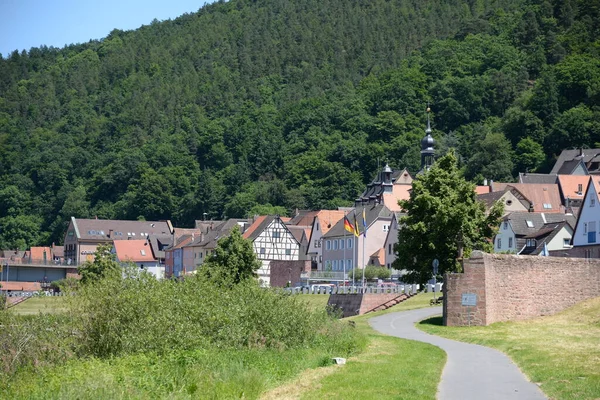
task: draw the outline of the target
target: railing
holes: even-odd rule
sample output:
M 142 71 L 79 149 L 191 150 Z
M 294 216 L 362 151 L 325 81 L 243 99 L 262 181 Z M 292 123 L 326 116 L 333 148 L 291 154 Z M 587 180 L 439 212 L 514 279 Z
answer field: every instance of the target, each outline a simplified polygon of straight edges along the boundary
M 349 275 L 347 272 L 345 275 L 343 271 L 312 271 L 306 272 L 301 273 L 301 278 L 309 280 L 330 280 L 341 281 L 349 279 Z
M 61 268 L 77 268 L 78 264 L 74 261 L 70 261 L 42 260 L 31 260 L 27 258 L 0 258 L 0 265 L 4 267 L 8 266 L 11 267 L 25 266 L 38 267 Z
M 323 294 L 327 295 L 334 294 L 380 294 L 393 293 L 402 294 L 404 293 L 413 295 L 418 293 L 419 285 L 407 285 L 366 287 L 358 286 L 325 286 L 314 285 L 310 286 L 287 288 L 283 290 L 292 294 Z

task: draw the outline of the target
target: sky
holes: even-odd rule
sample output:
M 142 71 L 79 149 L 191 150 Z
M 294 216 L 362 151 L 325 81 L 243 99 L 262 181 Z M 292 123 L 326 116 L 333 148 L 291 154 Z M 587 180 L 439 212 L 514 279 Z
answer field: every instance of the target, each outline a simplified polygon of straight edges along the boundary
M 160 21 L 175 18 L 185 13 L 196 12 L 207 0 L 44 0 L 0 0 L 0 53 L 5 57 L 16 49 L 20 51 L 43 45 L 61 48 L 67 44 L 84 43 L 92 39 L 100 39 L 105 37 L 114 29 L 129 30 L 138 28 L 143 25 L 147 25 L 156 18 Z

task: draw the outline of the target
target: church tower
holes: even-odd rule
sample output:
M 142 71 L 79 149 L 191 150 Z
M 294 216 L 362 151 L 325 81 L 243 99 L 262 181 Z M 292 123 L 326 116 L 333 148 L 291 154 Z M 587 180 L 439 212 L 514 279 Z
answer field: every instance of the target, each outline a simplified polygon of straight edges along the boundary
M 432 131 L 430 125 L 430 109 L 431 108 L 427 107 L 427 127 L 425 131 L 426 135 L 421 141 L 421 173 L 425 172 L 431 168 L 435 159 L 435 152 L 434 148 L 435 144 L 435 141 L 431 135 Z

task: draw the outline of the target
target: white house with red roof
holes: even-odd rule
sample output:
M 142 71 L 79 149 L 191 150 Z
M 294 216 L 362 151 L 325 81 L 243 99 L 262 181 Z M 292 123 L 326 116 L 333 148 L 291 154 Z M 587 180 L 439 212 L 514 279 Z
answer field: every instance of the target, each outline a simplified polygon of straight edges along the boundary
M 118 240 L 114 241 L 114 246 L 113 251 L 116 256 L 117 262 L 124 263 L 131 263 L 135 265 L 139 268 L 153 274 L 158 279 L 163 279 L 165 274 L 165 269 L 164 265 L 160 265 L 158 261 L 154 256 L 151 245 L 147 240 L 143 239 L 144 240 Z

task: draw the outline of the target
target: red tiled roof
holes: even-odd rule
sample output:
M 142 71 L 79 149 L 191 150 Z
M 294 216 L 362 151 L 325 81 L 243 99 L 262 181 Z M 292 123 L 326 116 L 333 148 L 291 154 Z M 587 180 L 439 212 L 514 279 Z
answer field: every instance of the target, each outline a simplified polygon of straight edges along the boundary
M 590 175 L 558 175 L 558 181 L 562 191 L 564 197 L 574 199 L 583 199 L 584 195 L 590 179 Z M 582 189 L 579 191 L 580 184 Z
M 516 189 L 528 200 L 534 205 L 534 212 L 543 212 L 547 213 L 560 212 L 564 211 L 560 196 L 558 184 L 525 184 L 512 183 L 506 184 L 505 188 L 510 186 Z M 547 208 L 543 205 L 549 205 L 551 208 Z
M 244 239 L 248 239 L 253 232 L 258 228 L 265 219 L 268 216 L 258 216 L 254 222 L 247 228 L 243 235 Z
M 116 254 L 119 261 L 146 262 L 151 262 L 155 260 L 150 244 L 145 240 L 115 240 L 114 245 Z
M 30 250 L 29 254 L 32 261 L 43 261 L 44 259 L 44 252 L 45 252 L 47 261 L 52 260 L 52 253 L 50 247 L 31 247 Z
M 478 195 L 482 194 L 486 194 L 491 192 L 491 190 L 490 186 L 476 186 L 475 190 Z
M 338 210 L 320 210 L 317 216 L 321 224 L 321 229 L 322 235 L 324 235 L 344 217 L 346 211 Z

